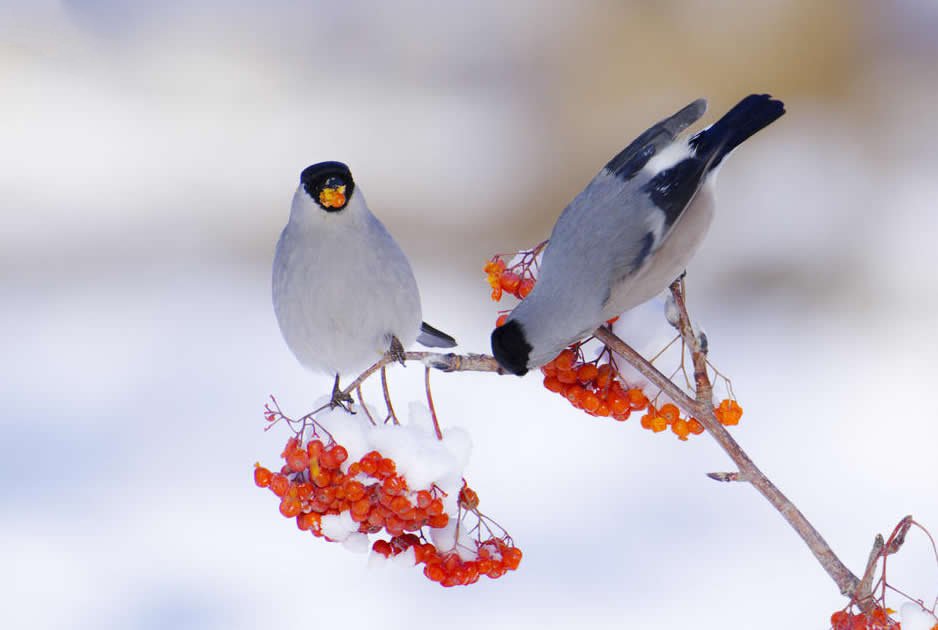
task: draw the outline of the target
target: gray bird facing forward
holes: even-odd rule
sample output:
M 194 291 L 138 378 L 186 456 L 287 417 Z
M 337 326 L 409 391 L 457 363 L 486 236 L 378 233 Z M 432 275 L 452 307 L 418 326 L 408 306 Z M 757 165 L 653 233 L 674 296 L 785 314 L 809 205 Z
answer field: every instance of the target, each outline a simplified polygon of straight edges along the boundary
M 391 350 L 397 357 L 416 340 L 429 347 L 453 347 L 456 343 L 453 338 L 422 322 L 420 296 L 409 261 L 383 224 L 372 214 L 348 167 L 341 162 L 322 162 L 303 169 L 292 203 L 290 216 L 277 244 L 272 273 L 272 299 L 279 327 L 287 345 L 303 366 L 335 376 L 334 403 L 340 374 L 363 369 Z
M 563 348 L 589 335 L 604 322 L 656 296 L 683 272 L 706 234 L 714 213 L 713 181 L 722 160 L 740 144 L 784 114 L 784 104 L 764 94 L 747 96 L 714 124 L 687 139 L 677 136 L 706 112 L 706 101 L 700 98 L 647 130 L 605 165 L 603 169 L 564 210 L 555 225 L 541 263 L 538 280 L 532 292 L 512 311 L 504 324 L 493 331 L 491 338 L 494 357 L 504 369 L 519 376 L 552 360 Z

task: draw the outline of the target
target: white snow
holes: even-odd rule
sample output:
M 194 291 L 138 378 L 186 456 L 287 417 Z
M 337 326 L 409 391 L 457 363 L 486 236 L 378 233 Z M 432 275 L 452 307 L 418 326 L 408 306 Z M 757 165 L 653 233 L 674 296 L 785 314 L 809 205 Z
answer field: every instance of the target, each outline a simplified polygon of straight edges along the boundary
M 918 603 L 912 602 L 906 602 L 901 606 L 900 613 L 900 617 L 903 630 L 932 630 L 938 622 L 938 618 L 933 614 L 922 608 Z
M 349 511 L 345 511 L 337 515 L 323 515 L 321 519 L 321 529 L 324 536 L 332 540 L 340 542 L 344 541 L 352 534 L 357 532 L 359 525 L 353 520 Z

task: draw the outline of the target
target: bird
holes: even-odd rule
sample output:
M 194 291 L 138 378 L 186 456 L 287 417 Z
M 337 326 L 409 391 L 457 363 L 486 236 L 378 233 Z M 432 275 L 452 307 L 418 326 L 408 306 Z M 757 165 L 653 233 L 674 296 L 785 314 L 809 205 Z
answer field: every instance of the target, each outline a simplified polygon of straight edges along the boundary
M 520 376 L 547 363 L 569 345 L 590 335 L 603 323 L 653 298 L 681 275 L 706 235 L 714 214 L 714 179 L 725 158 L 741 143 L 785 114 L 784 104 L 767 94 L 752 94 L 742 99 L 714 124 L 689 137 L 678 135 L 703 116 L 707 108 L 707 101 L 699 98 L 648 129 L 610 160 L 562 212 L 553 229 L 540 264 L 537 282 L 532 291 L 491 334 L 492 353 L 503 370 Z
M 311 165 L 304 169 L 293 197 L 288 221 L 277 242 L 272 271 L 272 301 L 279 328 L 286 343 L 301 365 L 311 370 L 335 376 L 331 406 L 351 403 L 350 397 L 341 394 L 339 375 L 368 367 L 387 353 L 403 363 L 404 349 L 417 341 L 428 347 L 449 348 L 457 345 L 453 337 L 423 322 L 418 287 L 408 258 L 383 224 L 371 211 L 348 166 L 342 162 L 328 161 Z

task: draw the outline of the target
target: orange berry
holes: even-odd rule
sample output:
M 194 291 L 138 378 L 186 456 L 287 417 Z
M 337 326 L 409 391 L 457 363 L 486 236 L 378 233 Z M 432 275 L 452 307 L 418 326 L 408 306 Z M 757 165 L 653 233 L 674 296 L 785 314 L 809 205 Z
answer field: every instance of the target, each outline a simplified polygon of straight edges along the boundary
M 609 406 L 604 402 L 600 402 L 598 407 L 595 412 L 594 412 L 596 416 L 603 417 L 607 417 L 611 415 L 611 410 Z
M 596 384 L 598 388 L 603 389 L 607 388 L 610 384 L 612 379 L 612 368 L 610 364 L 603 364 L 597 368 Z
M 406 512 L 412 508 L 411 504 L 407 498 L 402 496 L 398 496 L 393 498 L 389 507 L 394 512 L 399 515 Z
M 704 433 L 704 426 L 695 418 L 692 417 L 688 419 L 688 429 L 691 434 L 698 435 Z
M 272 474 L 270 470 L 255 463 L 254 476 L 255 484 L 259 487 L 264 488 L 270 485 Z
M 306 449 L 296 447 L 286 452 L 285 458 L 287 466 L 294 472 L 300 472 L 305 470 L 309 465 L 309 457 Z
M 366 516 L 371 510 L 372 504 L 368 499 L 362 498 L 351 503 L 350 512 L 353 517 L 357 515 L 360 516 Z
M 549 362 L 541 367 L 541 371 L 543 375 L 548 376 L 555 376 L 557 372 L 557 369 L 553 362 Z
M 431 516 L 442 514 L 444 510 L 444 506 L 442 500 L 438 498 L 432 500 L 426 509 L 428 514 Z
M 690 433 L 687 420 L 679 418 L 673 422 L 671 426 L 672 432 L 676 434 L 681 441 L 686 441 L 689 434 Z
M 524 278 L 519 285 L 517 295 L 522 299 L 526 298 L 530 294 L 533 289 L 535 285 L 534 279 L 530 278 Z
M 312 494 L 313 490 L 313 486 L 308 483 L 303 482 L 296 484 L 297 497 L 301 502 L 308 501 Z
M 598 397 L 591 392 L 586 391 L 580 399 L 580 404 L 584 410 L 590 413 L 594 413 L 599 408 L 600 402 Z
M 565 370 L 558 369 L 556 375 L 557 380 L 561 383 L 567 385 L 573 384 L 577 382 L 577 378 L 576 371 L 571 369 L 563 369 Z
M 614 415 L 625 415 L 626 418 L 631 411 L 631 408 L 629 402 L 625 395 L 613 390 L 610 390 L 607 399 L 607 403 L 610 407 Z
M 387 478 L 395 474 L 396 470 L 396 464 L 393 459 L 387 458 L 383 458 L 378 462 L 377 471 L 379 477 Z
M 425 568 L 424 571 L 425 576 L 432 581 L 437 582 L 441 582 L 445 579 L 446 575 L 441 565 L 436 564 L 432 565 L 428 564 Z
M 598 375 L 598 369 L 593 363 L 588 363 L 580 366 L 576 372 L 577 379 L 584 384 L 592 382 Z
M 643 415 L 640 422 L 643 429 L 652 430 L 652 421 L 655 416 L 653 412 L 650 412 Z
M 475 510 L 478 506 L 479 502 L 479 498 L 476 492 L 467 486 L 465 484 L 461 489 L 459 495 L 459 502 L 462 507 L 469 510 Z
M 680 412 L 676 405 L 669 403 L 665 403 L 658 411 L 658 415 L 664 418 L 666 422 L 670 425 L 680 417 Z
M 432 496 L 429 491 L 423 490 L 417 491 L 416 500 L 418 508 L 422 509 L 426 509 L 431 504 L 432 500 Z
M 661 432 L 667 429 L 668 425 L 667 420 L 663 417 L 659 415 L 655 415 L 651 420 L 651 430 L 656 433 Z
M 579 407 L 582 399 L 587 393 L 583 387 L 579 385 L 572 385 L 567 389 L 565 394 L 567 399 L 575 406 Z M 597 403 L 598 405 L 598 398 Z
M 571 370 L 577 356 L 574 351 L 570 349 L 565 349 L 554 359 L 554 363 L 559 371 Z
M 737 425 L 743 413 L 741 406 L 734 400 L 724 399 L 720 404 L 718 408 L 714 410 L 715 415 L 722 424 L 728 426 Z
M 392 546 L 388 541 L 379 539 L 375 541 L 371 549 L 376 553 L 380 554 L 387 558 L 391 555 L 392 551 Z
M 279 473 L 275 473 L 271 475 L 269 487 L 277 497 L 282 497 L 286 495 L 290 485 L 290 480 L 284 475 Z
M 509 315 L 504 313 L 500 315 L 499 315 L 496 320 L 495 326 L 498 327 L 503 326 L 506 321 L 508 316 Z
M 613 416 L 615 420 L 622 422 L 627 421 L 631 414 L 631 408 L 626 408 L 623 412 L 619 413 L 613 412 Z
M 545 376 L 543 383 L 544 387 L 550 391 L 555 393 L 559 393 L 563 391 L 565 387 L 565 385 L 559 381 L 557 377 L 553 376 Z
M 518 290 L 521 280 L 520 276 L 513 272 L 503 272 L 500 277 L 500 285 L 503 290 L 510 293 L 514 293 Z
M 627 391 L 626 395 L 632 410 L 637 411 L 646 408 L 648 405 L 648 400 L 644 393 L 640 389 L 632 388 Z
M 500 286 L 492 289 L 490 296 L 492 301 L 499 301 L 502 297 L 502 290 Z
M 434 528 L 442 528 L 447 526 L 449 520 L 449 516 L 444 513 L 432 515 L 427 519 L 427 523 L 429 527 Z
M 332 475 L 329 471 L 325 470 L 320 470 L 315 474 L 311 476 L 311 480 L 315 486 L 319 488 L 323 488 L 332 485 Z
M 299 500 L 294 496 L 287 495 L 282 498 L 279 508 L 282 515 L 288 518 L 292 518 L 300 514 L 301 508 Z
M 517 569 L 522 558 L 522 553 L 520 549 L 514 547 L 510 547 L 502 550 L 503 563 L 509 570 L 513 570 Z
M 311 440 L 307 445 L 307 452 L 310 459 L 316 459 L 320 456 L 324 449 L 323 443 L 317 439 L 315 440 Z
M 391 497 L 402 495 L 407 490 L 406 483 L 401 477 L 396 476 L 392 476 L 384 479 L 381 485 L 381 489 L 384 494 Z
M 315 513 L 302 513 L 298 515 L 297 514 L 296 519 L 297 527 L 303 531 L 307 531 L 310 529 L 312 522 L 311 516 Z

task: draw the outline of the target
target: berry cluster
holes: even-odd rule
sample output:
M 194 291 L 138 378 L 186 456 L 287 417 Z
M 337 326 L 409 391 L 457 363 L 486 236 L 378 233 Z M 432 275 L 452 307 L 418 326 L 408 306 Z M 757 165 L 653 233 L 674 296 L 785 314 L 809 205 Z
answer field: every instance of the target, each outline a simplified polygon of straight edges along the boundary
M 390 541 L 379 540 L 374 543 L 373 551 L 386 557 L 395 556 L 412 548 L 414 552 L 417 564 L 424 564 L 424 575 L 429 579 L 445 587 L 474 584 L 483 575 L 493 579 L 499 578 L 508 571 L 518 569 L 522 556 L 521 550 L 511 545 L 509 541 L 499 538 L 490 538 L 484 541 L 471 541 L 474 548 L 469 550 L 474 559 L 466 560 L 457 552 L 452 551 L 441 554 L 433 544 L 422 543 L 414 533 L 393 537 Z
M 298 528 L 330 541 L 323 519 L 346 514 L 360 534 L 388 533 L 390 540 L 376 540 L 372 550 L 388 558 L 413 547 L 417 564 L 424 564 L 424 575 L 444 586 L 468 585 L 476 582 L 481 575 L 497 578 L 518 567 L 522 552 L 513 546 L 507 533 L 499 538 L 459 540 L 459 553 L 454 549 L 440 550 L 424 536 L 423 528 L 439 530 L 451 525 L 443 500 L 444 492 L 434 485 L 429 489 L 414 490 L 409 487 L 406 478 L 398 472 L 395 461 L 374 450 L 350 464 L 347 449 L 333 440 L 311 439 L 304 445 L 297 436 L 289 438 L 281 454 L 284 463 L 278 473 L 255 463 L 254 478 L 257 487 L 268 488 L 280 499 L 279 510 L 284 517 L 295 518 Z M 481 522 L 486 519 L 478 510 L 479 496 L 464 483 L 458 497 L 460 515 L 473 514 Z M 482 531 L 477 525 L 471 531 Z
M 626 386 L 620 381 L 618 372 L 612 363 L 599 364 L 599 360 L 585 361 L 580 348 L 584 342 L 580 342 L 564 350 L 553 360 L 542 367 L 544 388 L 563 396 L 575 407 L 593 416 L 612 417 L 619 421 L 626 421 L 633 411 L 647 410 L 641 419 L 641 426 L 656 433 L 669 429 L 681 440 L 685 442 L 691 434 L 698 435 L 704 432 L 704 427 L 695 417 L 682 418 L 676 405 L 667 403 L 656 408 L 641 389 Z M 742 415 L 742 409 L 736 401 L 727 399 L 721 402 L 715 413 L 719 421 L 725 425 L 736 425 Z
M 500 301 L 504 291 L 520 299 L 524 299 L 535 287 L 538 256 L 546 244 L 546 241 L 531 250 L 527 250 L 519 253 L 514 264 L 508 266 L 501 255 L 495 255 L 486 263 L 482 270 L 487 274 L 487 279 L 492 290 L 491 297 L 492 301 Z
M 889 616 L 892 611 L 878 606 L 867 613 L 853 613 L 843 610 L 833 613 L 831 617 L 831 625 L 833 630 L 900 630 L 900 624 Z
M 322 515 L 337 515 L 348 511 L 353 521 L 359 524 L 359 532 L 370 534 L 384 530 L 393 537 L 408 531 L 417 531 L 424 527 L 441 528 L 448 524 L 449 517 L 444 511 L 442 499 L 435 496 L 436 488 L 411 492 L 404 477 L 397 474 L 395 461 L 373 450 L 348 466 L 346 474 L 339 467 L 349 458 L 346 449 L 339 444 L 325 445 L 318 439 L 310 440 L 304 449 L 296 437 L 290 437 L 281 455 L 286 462 L 278 474 L 256 464 L 254 473 L 256 485 L 268 488 L 281 499 L 280 511 L 283 516 L 296 519 L 298 528 L 323 537 L 321 521 Z

